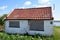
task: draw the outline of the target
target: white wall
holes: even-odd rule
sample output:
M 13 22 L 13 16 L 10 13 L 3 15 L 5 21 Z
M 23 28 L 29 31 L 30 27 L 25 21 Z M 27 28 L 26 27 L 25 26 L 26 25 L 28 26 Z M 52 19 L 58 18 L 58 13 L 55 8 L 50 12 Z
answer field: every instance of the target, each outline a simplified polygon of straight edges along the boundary
M 40 34 L 49 36 L 53 34 L 53 24 L 50 24 L 51 21 L 54 22 L 51 20 L 45 20 L 44 23 L 44 31 L 35 31 L 29 30 L 28 34 L 29 33 L 31 35 Z
M 50 21 L 46 20 L 45 19 L 44 24 L 45 30 L 44 28 L 45 32 L 44 30 L 45 34 L 46 35 L 50 35 L 48 36 L 53 35 L 53 24 L 49 23 L 52 21 L 53 22 L 52 20 L 48 20 Z
M 29 30 L 28 20 L 15 20 L 20 22 L 20 28 L 10 28 L 9 25 L 9 20 L 7 21 L 5 21 L 5 31 L 8 33 L 16 33 L 23 34 L 27 32 L 31 35 L 40 34 L 46 35 L 49 36 L 53 34 L 53 24 L 51 24 L 49 23 L 53 20 L 44 20 L 44 31 L 35 31 Z M 13 19 L 12 21 L 14 21 Z
M 9 21 L 10 20 L 6 21 L 5 22 L 5 31 L 8 33 L 18 33 L 23 34 L 27 32 L 25 31 L 29 29 L 27 29 L 28 25 L 28 21 L 27 20 L 16 20 L 16 21 L 19 21 L 20 25 L 20 28 L 13 28 L 9 27 Z M 15 21 L 15 20 L 11 20 L 10 21 Z

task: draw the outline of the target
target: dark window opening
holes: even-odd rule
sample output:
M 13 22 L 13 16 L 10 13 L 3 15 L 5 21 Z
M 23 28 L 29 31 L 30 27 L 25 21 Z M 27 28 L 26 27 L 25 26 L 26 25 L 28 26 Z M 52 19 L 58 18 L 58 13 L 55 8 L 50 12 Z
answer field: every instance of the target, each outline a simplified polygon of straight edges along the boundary
M 17 28 L 21 27 L 19 25 L 19 21 L 9 21 L 9 27 Z
M 40 31 L 44 31 L 44 21 L 40 20 L 28 20 L 29 26 L 30 26 L 30 30 Z
M 52 20 L 50 23 L 51 24 L 53 24 Z

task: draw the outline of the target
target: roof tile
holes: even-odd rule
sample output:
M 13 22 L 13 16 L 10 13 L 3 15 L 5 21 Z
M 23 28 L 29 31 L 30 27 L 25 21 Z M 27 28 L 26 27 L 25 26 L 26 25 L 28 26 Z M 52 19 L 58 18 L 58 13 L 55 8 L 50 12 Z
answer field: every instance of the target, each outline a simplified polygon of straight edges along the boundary
M 51 19 L 52 17 L 52 12 L 51 7 L 43 7 L 39 8 L 34 8 L 22 9 L 14 9 L 13 11 L 6 19 Z M 15 18 L 15 17 L 16 17 L 17 18 Z

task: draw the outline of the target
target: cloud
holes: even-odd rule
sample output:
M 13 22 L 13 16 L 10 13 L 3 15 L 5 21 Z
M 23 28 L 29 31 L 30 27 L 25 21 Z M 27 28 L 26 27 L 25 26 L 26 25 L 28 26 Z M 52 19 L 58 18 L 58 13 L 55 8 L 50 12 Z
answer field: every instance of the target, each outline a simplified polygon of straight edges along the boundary
M 46 7 L 50 5 L 37 5 L 39 6 L 35 6 L 38 7 Z
M 27 1 L 23 4 L 26 6 L 32 5 L 31 4 L 31 2 L 29 1 Z
M 26 7 L 17 7 L 20 9 L 24 9 Z
M 50 0 L 38 0 L 38 3 L 44 4 L 45 3 L 50 4 Z
M 33 5 L 33 7 L 48 7 L 49 6 L 50 8 L 50 5 Z
M 9 6 L 0 6 L 0 10 L 4 10 Z

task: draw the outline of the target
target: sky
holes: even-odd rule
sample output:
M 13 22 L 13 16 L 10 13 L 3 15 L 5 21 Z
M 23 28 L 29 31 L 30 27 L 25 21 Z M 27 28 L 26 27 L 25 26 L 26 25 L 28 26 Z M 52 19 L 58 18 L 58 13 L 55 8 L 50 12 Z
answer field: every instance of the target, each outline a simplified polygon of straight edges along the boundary
M 52 14 L 54 18 L 54 20 L 60 20 L 60 0 L 0 0 L 0 16 L 2 16 L 4 14 L 10 14 L 10 11 L 11 13 L 13 9 L 18 8 L 33 8 L 40 7 L 44 7 L 51 6 L 52 8 Z

